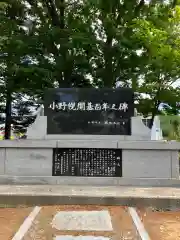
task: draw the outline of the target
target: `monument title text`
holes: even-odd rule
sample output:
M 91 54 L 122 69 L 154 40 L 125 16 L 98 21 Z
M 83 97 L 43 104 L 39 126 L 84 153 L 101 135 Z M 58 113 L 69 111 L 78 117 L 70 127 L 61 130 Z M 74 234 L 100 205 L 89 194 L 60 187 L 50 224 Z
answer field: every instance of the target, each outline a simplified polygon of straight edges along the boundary
M 95 103 L 95 104 L 91 102 L 68 102 L 70 103 L 64 102 L 53 102 L 53 103 L 49 105 L 49 108 L 53 110 L 57 110 L 64 111 L 68 110 L 71 111 L 106 111 L 110 110 L 127 112 L 128 110 L 128 103 L 125 102 L 117 104 L 101 103 Z

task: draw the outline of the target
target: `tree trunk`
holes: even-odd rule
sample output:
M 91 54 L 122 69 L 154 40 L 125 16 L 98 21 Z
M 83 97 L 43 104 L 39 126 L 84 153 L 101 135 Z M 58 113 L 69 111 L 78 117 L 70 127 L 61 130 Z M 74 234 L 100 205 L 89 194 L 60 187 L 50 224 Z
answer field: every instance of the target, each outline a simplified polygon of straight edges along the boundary
M 65 87 L 71 87 L 71 82 L 72 66 L 70 66 L 68 56 L 68 47 L 66 45 L 69 40 L 69 36 L 68 35 L 64 30 L 66 29 L 65 20 L 65 0 L 60 0 L 60 28 L 63 32 L 63 36 L 61 40 L 60 49 L 61 54 L 63 58 L 63 72 L 61 74 L 63 82 L 62 85 Z
M 105 64 L 104 75 L 104 83 L 105 87 L 112 87 L 114 81 L 113 76 L 113 71 L 112 54 L 112 38 L 113 40 L 112 36 L 108 36 L 108 32 L 106 33 L 107 35 L 107 40 L 105 44 L 104 53 Z
M 53 49 L 53 53 L 55 56 L 56 57 L 62 56 L 62 62 L 61 66 L 62 66 L 57 75 L 57 80 L 59 87 L 69 87 L 70 85 L 70 80 L 69 80 L 71 76 L 71 69 L 67 68 L 66 65 L 68 57 L 68 49 L 66 45 L 68 41 L 68 36 L 66 32 L 65 31 L 66 27 L 65 22 L 65 0 L 56 0 L 55 2 L 52 0 L 44 0 L 46 6 L 48 10 L 48 13 L 51 18 L 53 26 L 54 26 L 61 29 L 60 50 L 56 49 L 54 42 L 52 44 Z M 60 51 L 60 55 L 59 53 Z
M 150 129 L 151 129 L 153 125 L 154 119 L 157 113 L 158 113 L 158 109 L 161 102 L 159 99 L 160 99 L 160 94 L 162 90 L 162 84 L 164 79 L 159 77 L 161 76 L 160 75 L 158 76 L 159 82 L 159 86 L 158 86 L 156 94 L 154 98 L 154 108 L 152 110 L 152 116 L 150 122 L 150 127 L 149 125 Z
M 6 101 L 6 107 L 5 112 L 6 116 L 5 121 L 5 128 L 4 139 L 8 140 L 9 138 L 10 140 L 11 134 L 11 122 L 12 118 L 11 120 L 12 110 L 12 100 L 11 91 L 7 90 Z
M 152 128 L 154 120 L 155 117 L 158 112 L 159 104 L 160 106 L 160 102 L 158 99 L 155 103 L 155 105 L 152 111 L 152 115 L 150 121 L 150 126 L 149 124 L 150 130 Z

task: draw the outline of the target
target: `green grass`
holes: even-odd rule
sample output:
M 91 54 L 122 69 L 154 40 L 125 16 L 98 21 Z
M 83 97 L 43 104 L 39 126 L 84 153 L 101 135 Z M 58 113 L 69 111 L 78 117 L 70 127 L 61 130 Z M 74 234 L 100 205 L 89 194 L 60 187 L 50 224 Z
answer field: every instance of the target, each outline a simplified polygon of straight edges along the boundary
M 161 130 L 162 128 L 163 134 L 164 136 L 168 136 L 173 130 L 173 125 L 172 127 L 171 121 L 177 120 L 179 123 L 180 125 L 180 116 L 176 116 L 172 115 L 173 116 L 168 115 L 170 116 L 159 116 L 161 125 Z
M 20 205 L 6 204 L 0 204 L 0 209 L 3 208 L 25 208 L 28 206 Z

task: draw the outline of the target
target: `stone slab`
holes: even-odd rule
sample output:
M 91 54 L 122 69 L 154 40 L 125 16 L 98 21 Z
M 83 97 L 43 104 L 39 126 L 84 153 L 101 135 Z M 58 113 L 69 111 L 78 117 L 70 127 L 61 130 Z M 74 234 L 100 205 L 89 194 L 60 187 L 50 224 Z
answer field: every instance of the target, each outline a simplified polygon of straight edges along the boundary
M 178 180 L 180 173 L 180 167 L 179 152 L 177 151 L 171 151 L 171 174 L 172 178 L 177 178 Z
M 132 136 L 136 137 L 137 141 L 139 138 L 140 137 L 142 137 L 143 136 L 150 140 L 151 135 L 151 131 L 147 126 L 146 127 L 142 121 L 141 117 L 139 116 L 134 116 L 136 117 L 132 117 L 131 120 L 131 126 Z
M 72 140 L 64 141 L 60 140 L 62 141 L 57 141 L 57 147 L 60 148 L 117 148 L 117 141 L 101 140 Z
M 180 188 L 180 184 L 179 175 L 177 179 L 173 178 L 174 179 L 162 178 L 133 178 L 105 177 L 76 177 L 60 176 L 62 177 L 56 176 L 22 176 L 0 175 L 0 185 L 6 184 L 11 185 L 61 185 L 70 185 L 77 186 L 75 185 L 82 186 L 115 186 L 122 187 L 120 186 L 139 187 L 175 187 Z
M 55 140 L 31 140 L 25 139 L 27 140 L 22 139 L 19 139 L 15 140 L 10 140 L 0 141 L 0 148 L 14 148 L 15 152 L 16 150 L 17 152 L 18 148 L 33 148 L 38 149 L 36 148 L 43 149 L 41 148 L 48 149 L 46 148 L 51 149 L 57 147 L 57 141 Z
M 47 117 L 45 116 L 37 116 L 34 123 L 27 128 L 27 139 L 45 139 L 45 138 L 47 131 Z
M 62 236 L 57 236 L 53 239 L 56 240 L 110 240 L 110 238 L 101 236 L 80 236 L 64 235 L 60 235 Z
M 11 141 L 13 140 L 0 141 L 0 148 L 14 148 L 16 152 L 17 148 L 33 148 L 37 149 L 37 148 L 41 149 L 43 148 L 47 149 L 59 147 L 81 147 L 112 148 L 128 149 L 147 150 L 180 150 L 180 143 L 178 142 L 153 141 L 152 140 L 148 141 L 149 140 L 145 141 L 144 139 L 138 140 L 133 139 L 130 140 L 131 136 L 124 136 L 122 137 L 128 140 L 121 139 L 121 137 L 120 136 L 116 137 L 112 137 L 107 135 L 102 137 L 86 135 L 82 137 L 77 135 L 72 138 L 71 135 L 65 137 L 61 136 L 61 138 L 52 140 L 47 140 L 49 139 L 43 140 L 17 140 Z
M 154 150 L 152 151 L 161 150 L 175 150 L 179 151 L 180 149 L 180 142 L 175 142 L 157 141 L 153 140 L 147 141 L 140 140 L 134 141 L 120 141 L 122 140 L 118 141 L 118 148 L 123 149 L 133 150 L 136 149 L 140 151 L 143 150 Z
M 26 176 L 51 176 L 52 174 L 52 157 L 53 153 L 52 149 L 38 149 L 24 148 L 20 149 L 8 148 L 6 150 L 5 172 L 5 174 L 9 175 Z
M 67 230 L 76 231 L 111 231 L 113 230 L 110 215 L 108 211 L 104 210 L 105 211 L 62 211 L 57 213 L 54 218 L 52 222 L 52 227 L 58 230 L 63 230 L 63 231 Z
M 171 162 L 171 152 L 167 150 L 168 151 L 156 150 L 123 150 L 122 153 L 122 173 L 123 177 L 128 178 L 169 178 L 169 180 L 172 176 Z M 176 171 L 179 172 L 178 168 Z
M 114 197 L 146 198 L 159 198 L 164 199 L 162 198 L 176 199 L 180 200 L 180 188 L 164 187 L 136 187 L 114 186 L 77 186 L 63 185 L 60 187 L 57 185 L 4 185 L 0 185 L 0 196 L 9 196 L 13 197 L 18 196 L 34 196 L 43 197 L 48 196 L 50 197 L 55 196 L 60 198 L 64 196 L 68 196 L 71 197 L 75 196 L 84 197 Z
M 40 206 L 65 205 L 88 205 L 121 206 L 147 207 L 149 206 L 163 209 L 179 207 L 180 209 L 180 188 L 169 188 L 151 187 L 147 188 L 133 187 L 119 187 L 111 186 L 107 187 L 91 186 L 71 186 L 67 185 L 59 187 L 61 186 L 34 185 L 23 186 L 0 185 L 0 204 L 4 204 L 14 206 L 20 205 L 33 206 Z
M 0 175 L 6 174 L 5 173 L 5 149 L 0 149 Z

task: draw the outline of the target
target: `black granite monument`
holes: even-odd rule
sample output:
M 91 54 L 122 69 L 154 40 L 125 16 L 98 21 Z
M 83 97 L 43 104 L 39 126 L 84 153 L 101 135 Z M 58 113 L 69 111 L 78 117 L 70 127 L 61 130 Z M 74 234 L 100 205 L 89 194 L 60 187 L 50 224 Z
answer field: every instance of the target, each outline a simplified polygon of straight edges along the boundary
M 131 118 L 134 113 L 134 97 L 132 89 L 127 88 L 111 89 L 80 89 L 72 88 L 70 89 L 51 89 L 46 92 L 45 97 L 45 114 L 47 117 L 47 134 L 80 134 L 103 135 L 131 135 Z
M 51 89 L 46 92 L 45 97 L 45 114 L 47 117 L 47 134 L 76 134 L 105 135 L 131 135 L 131 118 L 134 113 L 134 105 L 133 92 L 130 88 L 107 89 L 76 89 Z M 91 176 L 122 177 L 122 149 L 76 148 L 55 148 L 53 152 L 53 163 L 52 176 Z

